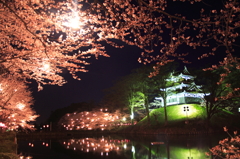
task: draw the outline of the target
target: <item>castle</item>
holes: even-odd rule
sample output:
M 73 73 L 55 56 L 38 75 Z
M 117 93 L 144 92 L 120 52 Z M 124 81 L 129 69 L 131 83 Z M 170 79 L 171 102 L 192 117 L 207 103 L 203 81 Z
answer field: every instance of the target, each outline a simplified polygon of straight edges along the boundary
M 196 85 L 194 81 L 195 77 L 190 74 L 186 66 L 185 66 L 183 71 L 179 74 L 178 75 L 174 75 L 172 72 L 169 78 L 165 80 L 168 81 L 172 83 L 174 83 L 174 85 L 166 88 L 164 89 L 160 88 L 161 91 L 166 91 L 167 94 L 166 103 L 167 106 L 174 105 L 192 103 L 197 103 L 199 104 L 203 102 L 204 96 L 207 94 L 202 93 L 201 87 L 203 86 L 197 85 Z M 155 99 L 160 101 L 162 105 L 163 107 L 164 105 L 163 98 L 161 97 L 156 97 Z

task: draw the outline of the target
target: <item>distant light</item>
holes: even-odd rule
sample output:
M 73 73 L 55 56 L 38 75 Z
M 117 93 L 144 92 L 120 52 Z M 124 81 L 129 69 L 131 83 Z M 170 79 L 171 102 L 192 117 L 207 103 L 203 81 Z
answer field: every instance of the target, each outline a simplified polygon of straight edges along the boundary
M 132 152 L 135 153 L 135 148 L 136 147 L 132 146 Z

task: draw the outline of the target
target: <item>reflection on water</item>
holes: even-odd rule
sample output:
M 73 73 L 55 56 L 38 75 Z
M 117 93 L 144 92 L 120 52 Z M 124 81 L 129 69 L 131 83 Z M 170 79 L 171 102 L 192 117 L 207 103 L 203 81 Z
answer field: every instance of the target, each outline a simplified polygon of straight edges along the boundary
M 218 140 L 222 139 L 221 137 L 203 136 L 185 136 L 181 135 L 171 136 L 157 135 L 151 136 L 135 136 L 125 137 L 115 136 L 105 136 L 95 137 L 91 136 L 83 137 L 78 137 L 66 139 L 55 140 L 47 139 L 49 140 L 31 139 L 18 139 L 18 153 L 21 154 L 22 158 L 26 159 L 27 156 L 34 159 L 64 159 L 85 158 L 96 159 L 100 158 L 117 159 L 203 159 L 208 157 L 205 154 L 210 148 L 217 144 Z
M 100 138 L 90 138 L 72 139 L 60 141 L 66 149 L 72 149 L 78 151 L 89 152 L 93 152 L 101 154 L 102 157 L 105 153 L 105 155 L 108 156 L 108 153 L 114 151 L 118 154 L 122 151 L 127 149 L 127 144 L 130 143 L 130 140 L 126 139 L 120 139 L 122 140 L 114 139 L 107 137 L 107 138 L 103 136 Z

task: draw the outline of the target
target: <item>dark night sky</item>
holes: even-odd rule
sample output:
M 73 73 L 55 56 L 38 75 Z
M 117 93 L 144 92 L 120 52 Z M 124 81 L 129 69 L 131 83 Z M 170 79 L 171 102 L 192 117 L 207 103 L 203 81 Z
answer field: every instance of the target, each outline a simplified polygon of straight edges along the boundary
M 64 77 L 69 82 L 62 86 L 53 85 L 45 85 L 43 90 L 39 92 L 37 90 L 37 84 L 35 83 L 31 84 L 31 86 L 35 103 L 33 107 L 34 109 L 40 116 L 36 121 L 38 123 L 44 122 L 48 118 L 51 113 L 51 111 L 71 105 L 73 103 L 85 102 L 92 101 L 99 102 L 103 96 L 103 90 L 107 88 L 111 87 L 114 82 L 121 77 L 131 73 L 131 69 L 132 70 L 139 67 L 143 65 L 143 64 L 138 63 L 138 59 L 141 55 L 142 50 L 134 46 L 127 46 L 121 49 L 114 48 L 110 46 L 106 46 L 106 52 L 112 57 L 101 57 L 97 60 L 93 58 L 89 60 L 90 64 L 85 67 L 90 71 L 85 73 L 82 72 L 78 74 L 81 79 L 80 81 L 72 78 L 70 74 L 65 74 Z M 186 66 L 197 68 L 202 67 L 206 64 L 213 63 L 211 62 L 216 61 L 216 56 L 210 57 L 201 61 L 197 60 L 198 55 L 205 49 L 199 49 L 192 51 L 191 49 L 189 59 L 192 63 L 192 64 Z M 179 49 L 178 53 L 188 50 L 186 47 L 182 47 L 182 49 Z
M 107 46 L 106 49 L 108 53 L 111 57 L 100 57 L 97 61 L 94 57 L 87 62 L 91 62 L 91 64 L 85 67 L 90 71 L 85 73 L 80 73 L 78 74 L 81 79 L 80 81 L 71 78 L 71 75 L 66 74 L 65 77 L 68 83 L 62 86 L 56 86 L 46 85 L 42 91 L 38 92 L 36 83 L 31 84 L 31 88 L 35 102 L 33 109 L 41 116 L 37 120 L 38 123 L 43 122 L 49 117 L 51 111 L 68 106 L 72 103 L 77 103 L 86 101 L 94 101 L 99 102 L 103 96 L 103 89 L 110 87 L 113 83 L 116 80 L 120 77 L 126 75 L 130 73 L 132 69 L 136 68 L 142 65 L 137 61 L 141 54 L 141 50 L 136 47 L 132 46 L 127 46 L 121 49 L 114 48 L 110 46 Z
M 103 96 L 103 90 L 107 88 L 111 87 L 114 82 L 121 77 L 131 73 L 130 71 L 143 65 L 138 62 L 138 59 L 141 55 L 142 50 L 134 46 L 127 46 L 121 49 L 119 49 L 108 46 L 106 49 L 108 53 L 112 57 L 101 57 L 97 60 L 94 58 L 90 59 L 91 64 L 85 67 L 90 71 L 82 74 L 82 72 L 78 74 L 81 79 L 80 81 L 72 78 L 70 74 L 65 74 L 64 76 L 68 82 L 64 86 L 50 85 L 45 85 L 43 90 L 38 92 L 36 83 L 31 84 L 31 86 L 35 103 L 33 107 L 34 109 L 40 117 L 36 119 L 37 123 L 44 122 L 48 118 L 51 113 L 51 111 L 71 105 L 73 103 L 85 102 L 92 101 L 99 102 Z M 200 64 L 204 64 L 197 60 L 197 56 L 193 53 L 190 60 L 194 62 L 191 66 L 197 67 Z M 211 57 L 209 61 L 211 61 Z

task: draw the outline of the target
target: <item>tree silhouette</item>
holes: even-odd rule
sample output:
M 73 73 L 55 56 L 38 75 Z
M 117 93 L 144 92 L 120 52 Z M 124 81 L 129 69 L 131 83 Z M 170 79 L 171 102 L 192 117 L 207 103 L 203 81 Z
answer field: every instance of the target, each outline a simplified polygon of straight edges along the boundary
M 227 109 L 234 110 L 232 109 L 237 109 L 239 106 L 239 84 L 237 79 L 236 78 L 236 73 L 237 75 L 240 71 L 233 66 L 229 66 L 227 70 L 223 68 L 219 68 L 218 70 L 210 71 L 206 71 L 202 73 L 202 80 L 204 80 L 204 85 L 203 89 L 206 94 L 208 93 L 210 95 L 206 96 L 205 95 L 205 100 L 207 120 L 207 126 L 211 125 L 211 120 L 215 115 L 224 110 L 230 111 Z M 228 77 L 223 78 L 225 79 L 220 81 L 222 82 L 218 82 L 221 78 L 221 74 L 226 74 L 227 71 L 231 71 L 228 76 Z

